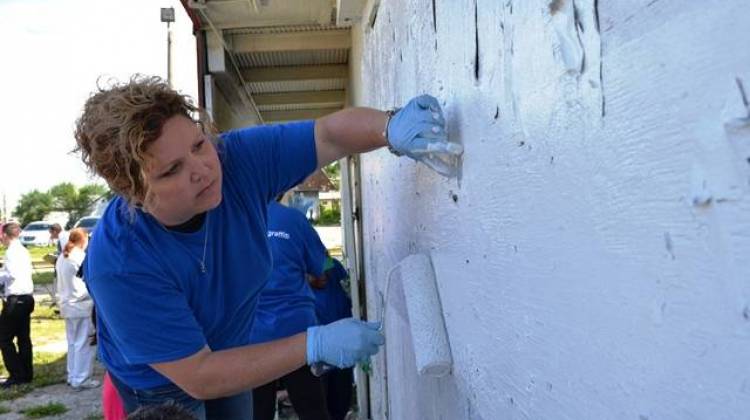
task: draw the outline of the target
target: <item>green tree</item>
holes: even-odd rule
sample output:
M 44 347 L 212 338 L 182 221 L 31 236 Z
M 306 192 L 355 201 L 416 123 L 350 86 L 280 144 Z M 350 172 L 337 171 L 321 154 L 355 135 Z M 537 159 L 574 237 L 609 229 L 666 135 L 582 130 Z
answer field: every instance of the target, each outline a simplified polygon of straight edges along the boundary
M 22 195 L 14 211 L 14 215 L 18 218 L 23 226 L 33 221 L 40 220 L 50 212 L 53 208 L 53 197 L 47 192 L 41 192 L 37 190 L 34 190 L 30 192 Z
M 53 198 L 53 210 L 69 212 L 68 228 L 74 223 L 82 217 L 90 213 L 92 206 L 98 199 L 103 197 L 107 198 L 111 195 L 108 188 L 99 184 L 88 184 L 78 189 L 71 183 L 66 182 L 54 186 L 50 188 L 49 193 Z
M 52 196 L 54 209 L 60 211 L 66 211 L 71 208 L 75 208 L 78 197 L 78 190 L 72 183 L 64 182 L 51 187 L 48 192 Z
M 35 190 L 23 195 L 13 213 L 24 225 L 32 221 L 41 220 L 51 211 L 61 211 L 66 212 L 70 215 L 66 228 L 68 228 L 80 218 L 90 213 L 95 202 L 100 198 L 111 199 L 112 193 L 108 188 L 99 184 L 90 184 L 77 188 L 72 183 L 64 182 L 51 187 L 46 193 Z
M 327 165 L 322 168 L 323 171 L 326 175 L 332 182 L 337 190 L 341 189 L 340 188 L 340 164 L 338 160 Z

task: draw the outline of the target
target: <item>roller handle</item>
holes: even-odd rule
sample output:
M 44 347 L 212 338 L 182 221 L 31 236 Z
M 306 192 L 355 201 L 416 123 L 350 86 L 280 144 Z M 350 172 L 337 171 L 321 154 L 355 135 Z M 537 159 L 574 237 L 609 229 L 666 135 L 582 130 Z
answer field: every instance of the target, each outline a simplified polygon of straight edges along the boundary
M 311 365 L 310 368 L 314 376 L 320 377 L 335 368 L 335 366 L 322 362 L 316 362 Z M 363 369 L 364 373 L 370 375 L 372 368 L 369 358 L 367 361 L 359 363 L 359 366 Z
M 311 363 L 310 367 L 312 374 L 317 377 L 320 377 L 325 374 L 334 369 L 335 369 L 335 366 L 322 362 L 316 362 L 312 364 Z

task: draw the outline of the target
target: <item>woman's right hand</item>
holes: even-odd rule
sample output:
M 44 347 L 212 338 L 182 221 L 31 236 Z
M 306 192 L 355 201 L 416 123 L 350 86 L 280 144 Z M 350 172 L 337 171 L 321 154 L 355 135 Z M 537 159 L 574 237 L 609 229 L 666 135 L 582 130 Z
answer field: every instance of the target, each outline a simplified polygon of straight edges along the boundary
M 306 347 L 307 363 L 323 362 L 341 368 L 353 367 L 357 362 L 362 361 L 377 353 L 379 348 L 385 341 L 383 334 L 379 330 L 380 322 L 367 322 L 351 318 L 346 318 L 327 325 L 310 327 L 307 331 L 307 343 Z
M 456 159 L 463 154 L 463 148 L 460 144 L 449 142 L 446 130 L 446 123 L 442 108 L 435 97 L 428 95 L 422 95 L 411 99 L 405 107 L 397 111 L 391 118 L 387 126 L 386 138 L 391 148 L 398 154 L 404 154 L 415 160 L 423 163 L 442 175 L 452 177 L 457 175 Z

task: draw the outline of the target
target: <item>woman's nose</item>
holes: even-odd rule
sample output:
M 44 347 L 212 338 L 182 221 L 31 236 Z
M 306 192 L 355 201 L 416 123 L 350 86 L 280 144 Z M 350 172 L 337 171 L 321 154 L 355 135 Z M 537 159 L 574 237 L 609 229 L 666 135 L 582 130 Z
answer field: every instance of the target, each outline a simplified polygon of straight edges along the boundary
M 195 183 L 199 183 L 203 181 L 207 178 L 209 178 L 209 169 L 206 164 L 205 164 L 199 159 L 194 159 L 191 166 L 191 182 Z

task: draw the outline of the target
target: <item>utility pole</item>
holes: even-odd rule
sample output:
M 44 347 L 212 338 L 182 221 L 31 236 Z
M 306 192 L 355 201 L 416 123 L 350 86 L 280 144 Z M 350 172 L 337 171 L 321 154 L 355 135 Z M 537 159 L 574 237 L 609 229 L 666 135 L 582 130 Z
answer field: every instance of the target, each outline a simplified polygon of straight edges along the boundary
M 161 22 L 167 22 L 167 81 L 170 87 L 172 87 L 172 67 L 171 52 L 172 34 L 170 24 L 175 21 L 175 14 L 173 6 L 168 8 L 161 8 Z

